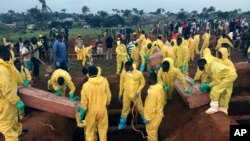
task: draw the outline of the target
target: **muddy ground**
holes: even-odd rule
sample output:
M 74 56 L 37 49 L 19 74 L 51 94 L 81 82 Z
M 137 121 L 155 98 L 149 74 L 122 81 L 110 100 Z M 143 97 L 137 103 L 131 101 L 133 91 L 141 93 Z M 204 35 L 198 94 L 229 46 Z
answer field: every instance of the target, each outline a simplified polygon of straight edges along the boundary
M 205 136 L 204 134 L 203 138 L 209 137 L 209 139 L 225 140 L 225 136 L 219 136 L 214 133 L 221 131 L 221 126 L 216 127 L 211 127 L 211 122 L 206 122 L 207 116 L 203 114 L 204 110 L 209 106 L 204 106 L 201 108 L 190 110 L 183 101 L 179 95 L 175 91 L 173 100 L 168 102 L 164 109 L 164 117 L 159 129 L 159 141 L 163 141 L 165 138 L 170 137 L 166 140 L 180 141 L 180 140 L 195 141 L 201 133 L 202 134 L 212 133 Z M 84 141 L 83 129 L 77 128 L 74 120 L 53 114 L 40 111 L 30 108 L 26 108 L 27 116 L 22 120 L 23 128 L 28 130 L 28 133 L 22 135 L 21 140 L 26 141 Z M 109 109 L 121 109 L 121 104 L 117 100 L 119 79 L 115 74 L 116 68 L 115 69 L 116 64 L 115 59 L 108 61 L 102 58 L 95 58 L 95 65 L 102 67 L 102 74 L 109 77 L 110 85 L 112 93 L 112 102 Z M 140 134 L 130 129 L 121 131 L 115 130 L 108 132 L 108 140 L 111 141 L 129 141 L 127 140 L 136 141 L 145 141 Z M 81 63 L 77 61 L 72 61 L 70 65 L 70 73 L 77 88 L 76 95 L 79 95 L 84 80 L 81 71 Z M 43 72 L 41 79 L 36 82 L 38 88 L 45 90 L 47 90 L 47 81 L 49 77 L 45 77 Z M 233 62 L 245 61 L 248 59 L 241 56 L 241 52 L 233 51 L 231 55 Z M 249 89 L 236 87 L 233 95 L 249 95 L 250 93 Z M 120 114 L 115 114 L 110 117 L 109 125 L 113 127 L 118 125 Z M 196 56 L 196 61 L 190 63 L 190 70 L 189 75 L 193 77 L 197 66 L 196 63 L 198 56 Z M 147 87 L 142 91 L 143 99 L 145 99 Z M 221 120 L 231 124 L 231 119 L 226 118 Z M 73 55 L 73 45 L 69 49 Z M 144 133 L 145 133 L 145 129 L 141 128 Z M 70 44 L 72 44 L 73 39 L 71 39 Z M 188 129 L 190 132 L 185 133 Z M 199 140 L 203 141 L 201 137 Z M 197 123 L 198 125 L 192 126 Z M 86 42 L 90 42 L 88 39 Z M 213 41 L 211 44 L 215 44 Z

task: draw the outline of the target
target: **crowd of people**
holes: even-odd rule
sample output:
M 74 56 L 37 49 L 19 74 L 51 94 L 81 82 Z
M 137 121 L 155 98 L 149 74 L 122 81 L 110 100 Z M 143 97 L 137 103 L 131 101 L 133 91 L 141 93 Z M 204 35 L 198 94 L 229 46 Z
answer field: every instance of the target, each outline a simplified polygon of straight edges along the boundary
M 10 43 L 4 37 L 0 50 L 0 85 L 0 107 L 1 111 L 0 120 L 0 131 L 5 137 L 7 141 L 11 140 L 17 141 L 19 136 L 22 132 L 22 127 L 17 117 L 23 117 L 25 104 L 20 99 L 17 93 L 19 87 L 30 87 L 32 79 L 39 79 L 40 73 L 40 65 L 43 61 L 54 64 L 55 71 L 51 73 L 51 77 L 48 82 L 48 90 L 58 96 L 68 96 L 70 100 L 76 101 L 80 100 L 80 107 L 78 107 L 78 123 L 84 124 L 85 141 L 93 141 L 97 132 L 101 141 L 107 141 L 108 121 L 108 114 L 107 109 L 111 101 L 111 93 L 109 83 L 105 77 L 101 75 L 101 68 L 94 65 L 93 58 L 93 54 L 96 47 L 97 58 L 104 56 L 104 43 L 106 48 L 106 60 L 112 59 L 113 53 L 113 48 L 115 48 L 116 58 L 116 74 L 120 76 L 119 95 L 118 99 L 123 105 L 121 115 L 118 126 L 119 130 L 126 128 L 127 118 L 130 111 L 130 105 L 133 103 L 146 127 L 148 141 L 158 141 L 158 129 L 164 115 L 163 109 L 167 102 L 173 98 L 173 92 L 175 85 L 175 79 L 179 80 L 186 94 L 193 94 L 186 82 L 184 77 L 188 74 L 190 61 L 194 61 L 196 54 L 199 56 L 197 71 L 192 83 L 201 82 L 199 90 L 210 93 L 210 108 L 206 110 L 206 114 L 211 114 L 221 111 L 228 115 L 228 109 L 233 87 L 233 82 L 237 79 L 237 74 L 234 65 L 230 59 L 230 53 L 238 49 L 242 49 L 244 54 L 250 54 L 249 26 L 245 23 L 243 29 L 238 29 L 238 24 L 232 25 L 226 21 L 220 24 L 219 29 L 214 30 L 209 22 L 205 29 L 199 29 L 199 26 L 192 24 L 190 31 L 186 31 L 190 23 L 183 22 L 182 26 L 178 26 L 172 30 L 166 35 L 167 41 L 163 40 L 164 36 L 159 35 L 153 42 L 143 30 L 140 34 L 133 33 L 129 40 L 124 40 L 122 35 L 115 39 L 110 35 L 98 37 L 94 45 L 84 46 L 84 42 L 82 37 L 78 36 L 75 41 L 74 48 L 77 56 L 77 60 L 82 63 L 82 73 L 89 78 L 83 85 L 80 97 L 75 95 L 75 86 L 68 71 L 68 65 L 69 61 L 68 57 L 67 48 L 68 33 L 64 31 L 54 34 L 54 29 L 50 32 L 55 41 L 48 40 L 45 36 L 40 34 L 36 37 L 23 41 L 21 37 L 15 45 Z M 141 100 L 141 93 L 147 80 L 150 84 L 145 102 Z M 217 45 L 211 48 L 210 42 L 211 36 L 218 36 Z M 145 81 L 144 72 L 149 72 L 149 77 Z M 14 49 L 19 52 L 20 56 L 14 56 Z M 215 55 L 211 54 L 211 49 L 216 51 Z M 71 91 L 66 95 L 67 86 Z M 161 57 L 161 61 L 156 62 L 155 59 Z M 230 32 L 237 33 L 230 37 Z M 200 49 L 199 45 L 202 40 L 202 45 Z M 204 31 L 203 35 L 200 31 Z

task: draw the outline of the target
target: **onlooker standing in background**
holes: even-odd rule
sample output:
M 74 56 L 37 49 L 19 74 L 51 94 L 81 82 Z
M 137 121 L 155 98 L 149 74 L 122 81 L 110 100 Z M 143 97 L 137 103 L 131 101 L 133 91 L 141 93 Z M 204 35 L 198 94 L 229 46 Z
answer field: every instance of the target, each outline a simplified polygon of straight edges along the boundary
M 57 70 L 58 69 L 60 68 L 66 71 L 68 71 L 67 62 L 67 57 L 66 46 L 64 42 L 63 41 L 63 36 L 60 34 L 58 34 L 57 37 L 57 39 L 53 45 L 53 53 L 55 62 L 55 66 Z
M 30 47 L 30 43 L 27 39 L 26 41 L 24 41 L 23 47 L 20 51 L 22 60 L 25 68 L 27 68 L 31 73 L 32 69 L 31 54 Z
M 106 47 L 107 45 L 106 58 L 107 60 L 112 59 L 113 47 L 113 37 L 112 39 L 111 35 L 107 35 L 109 36 L 106 38 Z
M 36 37 L 32 37 L 30 47 L 31 47 L 32 55 L 31 60 L 34 66 L 33 71 L 33 78 L 39 78 L 40 68 L 40 62 L 39 53 L 39 49 L 40 49 L 37 44 L 38 42 L 38 41 Z

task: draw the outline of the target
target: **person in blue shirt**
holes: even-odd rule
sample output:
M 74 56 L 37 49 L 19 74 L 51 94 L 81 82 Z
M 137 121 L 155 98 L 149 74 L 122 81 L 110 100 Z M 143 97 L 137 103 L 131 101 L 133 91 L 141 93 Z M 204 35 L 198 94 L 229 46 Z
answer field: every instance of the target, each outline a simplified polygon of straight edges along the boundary
M 53 52 L 54 56 L 55 64 L 56 69 L 62 69 L 66 71 L 68 71 L 67 62 L 68 59 L 66 50 L 66 46 L 64 42 L 63 41 L 63 36 L 60 34 L 58 34 L 57 37 L 57 39 L 54 43 L 53 48 Z

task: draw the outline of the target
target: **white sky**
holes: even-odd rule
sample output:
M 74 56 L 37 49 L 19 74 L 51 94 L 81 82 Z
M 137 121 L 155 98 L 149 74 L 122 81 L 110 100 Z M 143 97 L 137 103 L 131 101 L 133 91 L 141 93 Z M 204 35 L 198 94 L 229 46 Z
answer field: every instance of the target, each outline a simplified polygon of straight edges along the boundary
M 73 13 L 81 13 L 81 8 L 85 5 L 89 7 L 91 12 L 96 12 L 100 10 L 103 10 L 110 13 L 112 12 L 112 9 L 129 9 L 136 8 L 140 10 L 142 9 L 147 12 L 155 11 L 158 8 L 163 8 L 167 11 L 174 12 L 178 12 L 182 8 L 187 11 L 191 11 L 196 10 L 200 12 L 204 6 L 205 7 L 215 6 L 217 10 L 227 11 L 241 8 L 242 11 L 250 11 L 250 0 L 46 0 L 49 7 L 54 11 L 61 11 L 64 7 L 68 12 Z M 38 0 L 1 0 L 0 9 L 0 13 L 4 13 L 9 10 L 13 10 L 19 12 L 25 12 L 29 9 L 33 7 L 37 6 L 41 9 L 41 4 L 39 4 Z

